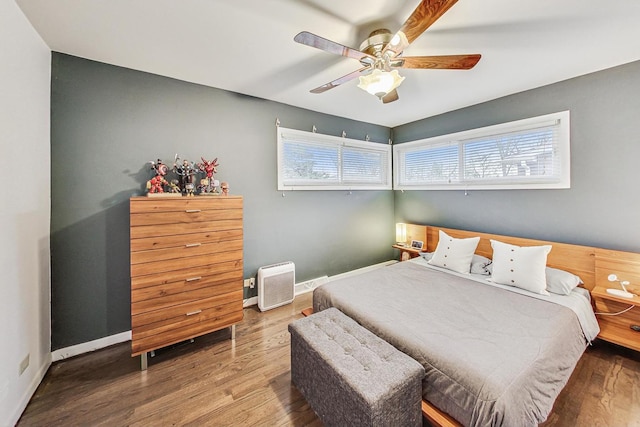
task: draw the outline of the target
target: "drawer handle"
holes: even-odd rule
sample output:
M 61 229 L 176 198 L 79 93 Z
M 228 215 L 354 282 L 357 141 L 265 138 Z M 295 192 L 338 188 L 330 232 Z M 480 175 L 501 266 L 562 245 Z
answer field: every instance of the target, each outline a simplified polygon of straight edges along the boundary
M 194 311 L 186 313 L 186 316 L 190 316 L 198 314 L 202 312 L 202 310 L 198 310 Z
M 186 282 L 190 282 L 199 280 L 203 277 L 199 276 L 198 277 L 194 277 L 188 278 L 187 277 Z
M 201 246 L 201 243 L 193 243 L 189 244 L 186 244 L 185 247 L 188 248 Z
M 201 209 L 188 209 L 184 211 L 187 213 L 194 213 L 201 212 Z

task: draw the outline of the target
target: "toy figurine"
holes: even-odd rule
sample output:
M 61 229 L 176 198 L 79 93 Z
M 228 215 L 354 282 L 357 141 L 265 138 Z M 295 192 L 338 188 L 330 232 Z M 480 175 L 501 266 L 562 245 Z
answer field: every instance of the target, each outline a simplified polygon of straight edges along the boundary
M 181 190 L 178 184 L 180 182 L 176 179 L 172 179 L 169 183 L 169 192 L 172 193 L 181 193 Z
M 220 186 L 222 193 L 223 196 L 228 196 L 229 192 L 229 186 L 228 182 L 223 181 Z
M 183 160 L 182 163 L 179 163 L 180 157 L 176 153 L 174 161 L 173 170 L 178 176 L 179 182 L 179 186 L 183 194 L 188 195 L 193 195 L 195 188 L 195 176 L 197 171 L 193 162 L 188 162 L 187 160 Z
M 155 176 L 147 182 L 146 187 L 148 191 L 148 194 L 160 193 L 164 193 L 164 186 L 168 185 L 168 183 L 164 177 L 168 172 L 168 168 L 159 158 L 156 162 L 150 161 L 151 169 L 155 171 Z
M 190 182 L 185 184 L 185 195 L 188 196 L 194 196 L 195 194 L 195 184 L 192 182 Z
M 203 193 L 205 193 L 209 182 L 206 178 L 202 178 L 204 179 L 200 179 L 200 183 L 197 188 L 198 192 L 202 194 Z
M 218 162 L 217 164 L 217 158 L 211 161 L 208 161 L 201 157 L 202 163 L 197 164 L 198 169 L 203 172 L 207 176 L 201 181 L 200 192 L 202 194 L 218 194 L 218 186 L 219 182 L 215 178 L 214 176 L 217 171 Z M 206 180 L 206 184 L 202 181 Z

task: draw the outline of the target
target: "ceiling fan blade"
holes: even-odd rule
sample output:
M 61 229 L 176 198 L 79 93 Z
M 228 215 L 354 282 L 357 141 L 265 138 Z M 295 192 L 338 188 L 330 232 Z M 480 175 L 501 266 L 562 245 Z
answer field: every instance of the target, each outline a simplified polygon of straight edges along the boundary
M 311 90 L 310 92 L 313 93 L 319 94 L 338 86 L 360 76 L 364 71 L 369 69 L 369 66 L 365 66 L 355 71 L 337 79 Z
M 394 89 L 382 98 L 382 101 L 384 104 L 392 102 L 398 100 L 399 98 L 397 91 L 397 89 Z
M 398 68 L 434 69 L 452 69 L 467 70 L 472 68 L 477 64 L 481 57 L 481 54 L 471 54 L 469 55 L 455 55 L 433 56 L 424 56 L 402 57 L 398 58 L 399 62 Z
M 308 32 L 304 31 L 299 33 L 294 37 L 294 41 L 312 47 L 323 50 L 330 53 L 351 58 L 373 64 L 375 57 L 360 51 L 348 47 L 324 38 Z
M 403 26 L 394 36 L 384 49 L 383 54 L 389 51 L 393 52 L 393 56 L 397 56 L 448 10 L 451 7 L 458 1 L 456 0 L 422 0 L 418 6 L 405 22 Z

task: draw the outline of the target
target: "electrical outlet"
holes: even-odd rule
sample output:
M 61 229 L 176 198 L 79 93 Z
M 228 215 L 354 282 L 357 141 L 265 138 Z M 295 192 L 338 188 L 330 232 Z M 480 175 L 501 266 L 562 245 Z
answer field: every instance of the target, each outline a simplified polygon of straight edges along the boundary
M 251 287 L 251 280 L 253 279 L 244 279 L 244 285 L 243 283 L 244 288 L 248 288 Z
M 21 361 L 19 368 L 19 375 L 23 375 L 21 374 L 28 368 L 30 361 L 30 354 L 27 354 L 25 358 Z
M 254 279 L 253 277 L 249 279 L 250 282 L 249 287 L 253 289 L 255 286 L 255 277 Z

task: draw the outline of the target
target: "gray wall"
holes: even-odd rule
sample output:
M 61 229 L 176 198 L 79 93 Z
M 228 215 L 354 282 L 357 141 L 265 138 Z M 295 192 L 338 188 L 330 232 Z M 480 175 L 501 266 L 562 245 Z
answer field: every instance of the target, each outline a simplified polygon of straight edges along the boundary
M 283 127 L 310 130 L 314 124 L 320 133 L 339 135 L 344 130 L 350 138 L 363 139 L 368 134 L 372 141 L 387 142 L 390 132 L 387 128 L 326 115 L 246 96 L 60 54 L 54 52 L 52 60 L 51 138 L 52 176 L 51 182 L 52 350 L 130 330 L 129 245 L 128 198 L 143 193 L 143 185 L 151 176 L 147 161 L 160 158 L 169 164 L 176 153 L 190 160 L 219 158 L 217 179 L 229 181 L 232 194 L 244 195 L 245 277 L 254 276 L 261 265 L 290 260 L 296 263 L 297 281 L 335 274 L 390 259 L 393 255 L 393 191 L 355 191 L 351 194 L 341 191 L 287 192 L 286 197 L 277 191 L 275 119 L 279 118 Z
M 394 144 L 566 110 L 571 110 L 571 188 L 564 190 L 538 190 L 470 191 L 466 197 L 464 191 L 395 191 L 395 214 L 398 221 L 466 229 L 640 252 L 640 86 L 640 61 L 630 64 L 561 82 L 408 124 L 393 129 Z
M 259 266 L 290 259 L 296 263 L 298 281 L 335 274 L 392 258 L 393 223 L 397 221 L 430 224 L 640 252 L 640 200 L 639 193 L 640 125 L 637 118 L 640 110 L 640 62 L 562 82 L 405 125 L 392 129 L 395 144 L 563 110 L 571 110 L 572 189 L 550 190 L 471 191 L 465 196 L 463 191 L 353 191 L 287 192 L 286 197 L 276 190 L 276 117 L 284 127 L 310 130 L 314 124 L 321 133 L 340 135 L 344 129 L 350 137 L 386 142 L 389 129 L 153 75 L 55 53 L 52 58 L 51 169 L 52 350 L 130 330 L 128 197 L 143 193 L 144 182 L 151 176 L 146 162 L 160 158 L 169 163 L 176 152 L 188 159 L 219 157 L 218 179 L 230 181 L 231 192 L 245 196 L 245 277 L 254 276 Z

